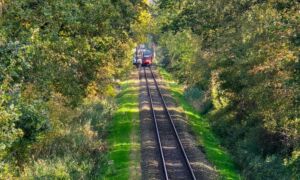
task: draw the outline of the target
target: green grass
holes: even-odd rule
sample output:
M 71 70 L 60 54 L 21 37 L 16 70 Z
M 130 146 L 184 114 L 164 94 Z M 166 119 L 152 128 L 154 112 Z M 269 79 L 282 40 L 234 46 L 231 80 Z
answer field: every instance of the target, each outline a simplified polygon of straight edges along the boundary
M 199 143 L 205 150 L 207 159 L 214 165 L 221 177 L 221 179 L 241 179 L 237 169 L 232 160 L 231 156 L 227 153 L 225 149 L 220 146 L 220 142 L 218 138 L 214 135 L 206 118 L 200 115 L 186 100 L 183 95 L 183 87 L 178 84 L 173 80 L 172 76 L 163 69 L 159 68 L 160 73 L 164 79 L 168 88 L 172 95 L 181 106 L 184 112 L 188 118 L 188 122 Z
M 121 91 L 117 97 L 118 108 L 114 116 L 112 123 L 109 127 L 109 134 L 107 139 L 109 148 L 108 157 L 107 155 L 108 161 L 106 169 L 105 167 L 105 172 L 104 179 L 116 179 L 120 180 L 125 179 L 139 179 L 140 175 L 140 171 L 139 164 L 140 158 L 139 131 L 139 112 L 138 85 L 136 84 L 138 80 L 131 79 L 121 83 Z

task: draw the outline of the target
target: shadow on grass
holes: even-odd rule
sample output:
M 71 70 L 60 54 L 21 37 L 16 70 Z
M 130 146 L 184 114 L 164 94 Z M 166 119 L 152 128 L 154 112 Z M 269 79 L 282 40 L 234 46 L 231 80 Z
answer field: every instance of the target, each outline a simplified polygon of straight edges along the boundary
M 131 156 L 132 151 L 138 151 L 138 143 L 133 141 L 131 137 L 133 131 L 137 130 L 139 126 L 139 106 L 138 102 L 139 90 L 136 84 L 138 82 L 131 80 L 121 84 L 121 92 L 118 94 L 117 99 L 118 110 L 117 110 L 111 123 L 108 130 L 109 133 L 107 141 L 109 146 L 107 158 L 107 164 L 105 168 L 104 166 L 105 171 L 103 179 L 113 179 L 124 180 L 130 178 L 130 167 L 132 164 L 130 154 Z

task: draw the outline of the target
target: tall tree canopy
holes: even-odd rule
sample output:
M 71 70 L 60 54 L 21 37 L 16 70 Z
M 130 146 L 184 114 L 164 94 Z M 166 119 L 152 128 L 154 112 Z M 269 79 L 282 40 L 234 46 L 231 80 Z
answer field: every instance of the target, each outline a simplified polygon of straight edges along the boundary
M 5 0 L 0 2 L 0 162 L 0 174 L 4 174 L 11 169 L 15 161 L 12 154 L 24 139 L 34 141 L 38 134 L 53 126 L 51 114 L 47 104 L 54 94 L 59 94 L 64 97 L 65 105 L 74 108 L 81 104 L 86 96 L 92 93 L 103 99 L 110 95 L 115 79 L 121 78 L 130 65 L 131 50 L 136 42 L 143 36 L 142 28 L 139 24 L 141 20 L 140 16 L 145 14 L 144 9 L 148 7 L 145 0 L 124 0 L 120 1 L 110 0 L 53 0 L 49 1 L 41 0 Z
M 227 0 L 195 1 L 186 0 L 182 1 L 158 1 L 156 17 L 159 23 L 157 40 L 161 43 L 163 52 L 165 56 L 163 63 L 168 69 L 184 83 L 188 85 L 187 94 L 195 89 L 201 93 L 199 101 L 206 100 L 201 107 L 208 108 L 213 104 L 213 108 L 209 114 L 211 123 L 216 131 L 223 139 L 223 143 L 231 150 L 239 164 L 243 167 L 245 176 L 251 179 L 267 177 L 274 178 L 283 177 L 300 177 L 299 167 L 300 125 L 299 117 L 300 107 L 299 101 L 300 87 L 299 80 L 300 74 L 299 63 L 300 41 L 299 34 L 300 16 L 299 12 L 300 6 L 299 2 L 295 0 L 269 0 L 265 1 L 249 0 Z

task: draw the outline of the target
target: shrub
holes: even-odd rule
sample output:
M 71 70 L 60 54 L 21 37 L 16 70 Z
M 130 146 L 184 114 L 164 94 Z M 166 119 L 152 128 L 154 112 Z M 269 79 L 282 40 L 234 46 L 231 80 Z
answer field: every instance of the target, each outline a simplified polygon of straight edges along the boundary
M 186 89 L 184 93 L 184 96 L 193 106 L 195 108 L 201 113 L 206 113 L 212 108 L 212 104 L 211 97 L 209 91 L 205 91 L 200 89 L 196 87 L 190 87 Z
M 46 111 L 45 110 L 43 111 L 33 105 L 27 105 L 23 104 L 21 107 L 20 112 L 21 110 L 21 115 L 19 119 L 16 123 L 16 127 L 20 129 L 24 132 L 24 138 L 28 139 L 29 140 L 34 140 L 38 135 L 40 133 L 47 130 L 50 127 L 49 120 L 46 114 L 44 114 L 42 113 Z

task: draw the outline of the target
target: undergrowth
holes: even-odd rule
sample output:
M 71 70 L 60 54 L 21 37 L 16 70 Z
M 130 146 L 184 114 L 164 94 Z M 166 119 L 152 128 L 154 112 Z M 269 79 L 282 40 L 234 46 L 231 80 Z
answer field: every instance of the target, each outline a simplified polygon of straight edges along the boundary
M 78 108 L 71 108 L 64 105 L 64 97 L 58 94 L 54 94 L 47 105 L 49 109 L 50 125 L 51 125 L 48 131 L 38 136 L 34 142 L 28 143 L 26 145 L 26 152 L 22 149 L 15 149 L 17 159 L 23 159 L 18 161 L 20 169 L 19 170 L 19 176 L 26 179 L 95 179 L 100 178 L 100 169 L 102 169 L 101 162 L 105 160 L 104 153 L 106 148 L 103 139 L 105 136 L 108 123 L 112 116 L 114 109 L 114 103 L 111 101 L 107 101 L 95 99 L 86 99 L 84 103 Z

